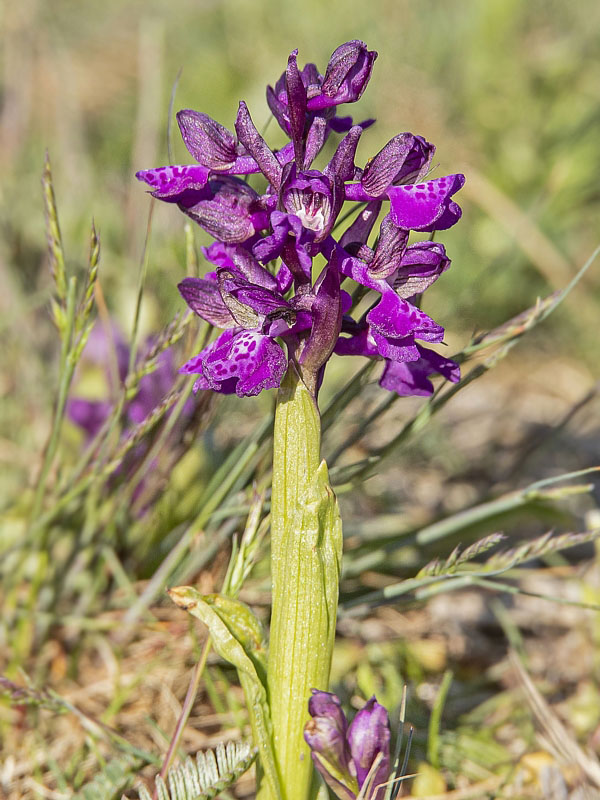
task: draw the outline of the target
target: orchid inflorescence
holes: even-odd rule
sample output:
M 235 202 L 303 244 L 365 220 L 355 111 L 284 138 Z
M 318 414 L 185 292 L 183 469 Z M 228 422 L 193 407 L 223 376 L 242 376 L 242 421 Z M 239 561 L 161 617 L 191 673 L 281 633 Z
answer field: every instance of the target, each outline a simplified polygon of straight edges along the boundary
M 177 117 L 184 143 L 198 164 L 155 168 L 138 172 L 136 176 L 150 186 L 153 197 L 175 204 L 216 240 L 203 253 L 215 269 L 203 278 L 186 277 L 178 287 L 192 311 L 224 332 L 181 368 L 181 372 L 199 375 L 194 388 L 246 396 L 279 386 L 291 359 L 307 385 L 315 395 L 330 354 L 366 356 L 386 362 L 379 384 L 401 395 L 428 395 L 434 390 L 428 376 L 436 372 L 455 382 L 460 378 L 457 364 L 419 343 L 441 343 L 444 329 L 420 309 L 414 300 L 450 266 L 443 245 L 430 240 L 409 243 L 410 231 L 429 233 L 451 227 L 462 213 L 452 198 L 465 182 L 461 173 L 427 180 L 435 147 L 422 137 L 408 133 L 397 134 L 362 168 L 355 166 L 356 145 L 373 119 L 354 124 L 351 117 L 336 116 L 338 105 L 357 101 L 367 85 L 377 53 L 356 39 L 335 49 L 323 77 L 311 62 L 300 71 L 295 50 L 289 57 L 285 72 L 266 95 L 270 111 L 290 141 L 278 151 L 272 150 L 256 128 L 244 101 L 239 105 L 234 134 L 204 113 L 183 109 Z M 353 300 L 342 284 L 348 279 L 380 296 L 358 319 L 352 318 Z M 345 134 L 323 170 L 311 168 L 331 134 Z M 354 203 L 358 215 L 340 235 L 336 226 L 345 202 Z M 241 177 L 261 173 L 268 183 L 261 194 Z M 387 203 L 374 247 L 366 243 Z M 313 280 L 316 258 L 325 264 Z

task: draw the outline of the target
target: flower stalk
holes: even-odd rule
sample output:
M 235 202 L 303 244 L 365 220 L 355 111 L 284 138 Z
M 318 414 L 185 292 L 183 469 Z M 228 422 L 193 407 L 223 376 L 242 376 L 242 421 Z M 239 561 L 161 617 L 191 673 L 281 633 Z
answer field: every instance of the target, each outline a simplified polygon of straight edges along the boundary
M 302 733 L 308 718 L 307 706 L 312 688 L 327 689 L 334 641 L 342 547 L 342 527 L 336 499 L 329 485 L 326 464 L 320 460 L 320 418 L 314 397 L 305 386 L 292 362 L 279 390 L 275 418 L 271 521 L 272 613 L 267 681 L 274 735 L 274 749 L 285 800 L 306 800 L 310 795 L 312 764 Z

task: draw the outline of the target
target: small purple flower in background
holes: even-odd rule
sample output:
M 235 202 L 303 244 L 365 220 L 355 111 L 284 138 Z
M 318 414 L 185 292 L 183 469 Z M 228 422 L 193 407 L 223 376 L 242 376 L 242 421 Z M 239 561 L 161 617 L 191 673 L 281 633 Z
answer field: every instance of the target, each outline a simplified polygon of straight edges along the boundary
M 108 331 L 102 324 L 97 323 L 90 334 L 83 352 L 82 365 L 89 364 L 101 368 L 107 383 L 108 394 L 114 394 L 119 386 L 126 378 L 129 359 L 129 348 L 119 329 L 113 324 Z M 71 397 L 67 403 L 67 416 L 86 433 L 86 438 L 91 440 L 99 431 L 109 416 L 113 405 L 108 399 L 94 400 L 83 397 Z
M 115 324 L 107 330 L 102 324 L 97 324 L 92 331 L 83 352 L 82 365 L 87 364 L 102 368 L 104 387 L 102 394 L 108 399 L 89 399 L 85 397 L 71 397 L 67 404 L 67 414 L 71 421 L 84 431 L 87 443 L 91 442 L 101 430 L 115 408 L 116 398 L 127 376 L 130 354 L 128 344 Z M 154 458 L 143 474 L 138 474 L 138 469 L 143 463 L 149 448 L 149 439 L 144 439 L 131 448 L 120 465 L 113 472 L 110 480 L 136 481 L 131 497 L 133 513 L 139 516 L 147 511 L 159 487 L 163 475 L 173 460 L 177 458 L 183 434 L 194 418 L 195 402 L 188 400 L 160 455 L 161 462 Z M 172 351 L 168 348 L 157 355 L 155 369 L 140 379 L 135 395 L 125 403 L 122 412 L 123 431 L 121 437 L 121 442 L 156 409 L 172 390 L 177 376 L 177 370 Z M 154 345 L 153 337 L 148 337 L 136 361 L 136 365 L 140 366 Z
M 356 715 L 349 726 L 337 695 L 313 689 L 313 694 L 309 701 L 309 712 L 312 718 L 305 726 L 304 737 L 311 750 L 311 756 L 316 768 L 339 800 L 355 800 L 360 796 L 361 800 L 383 800 L 390 777 L 390 730 L 387 710 L 372 697 Z
M 118 386 L 124 382 L 127 375 L 129 360 L 129 348 L 120 330 L 113 324 L 108 333 L 102 324 L 97 324 L 92 330 L 83 352 L 83 361 L 101 367 L 106 377 L 109 393 L 114 393 Z M 172 351 L 168 348 L 157 356 L 157 366 L 155 370 L 141 378 L 135 396 L 125 404 L 124 416 L 128 425 L 133 426 L 142 422 L 172 389 L 177 374 Z M 81 397 L 74 397 L 69 399 L 67 406 L 67 414 L 74 423 L 84 430 L 88 439 L 92 439 L 96 435 L 111 413 L 114 404 L 107 400 L 94 400 Z M 153 345 L 151 337 L 146 343 L 146 351 Z M 142 352 L 137 360 L 141 363 L 144 354 Z
M 351 117 L 336 117 L 337 106 L 358 101 L 368 84 L 377 54 L 355 39 L 335 49 L 323 77 L 311 63 L 299 69 L 296 50 L 289 57 L 285 72 L 267 92 L 268 108 L 290 141 L 278 151 L 272 150 L 256 128 L 244 101 L 239 106 L 234 133 L 203 113 L 184 109 L 176 115 L 184 143 L 197 163 L 139 171 L 136 177 L 148 184 L 154 197 L 175 204 L 216 240 L 203 252 L 216 269 L 202 278 L 187 278 L 178 286 L 183 297 L 196 314 L 224 331 L 180 371 L 199 375 L 195 388 L 245 396 L 279 386 L 291 359 L 307 384 L 315 394 L 330 354 L 359 355 L 385 362 L 380 385 L 401 395 L 428 395 L 434 391 L 429 376 L 437 372 L 455 383 L 459 378 L 459 366 L 420 343 L 442 343 L 445 330 L 420 309 L 416 300 L 451 264 L 442 245 L 432 241 L 409 242 L 411 231 L 432 233 L 455 225 L 462 211 L 452 198 L 464 184 L 464 175 L 455 174 L 427 180 L 435 148 L 422 137 L 407 132 L 396 135 L 362 168 L 354 163 L 360 138 L 373 119 L 355 125 Z M 357 320 L 345 281 L 375 293 L 372 307 Z M 344 134 L 328 164 L 319 170 L 313 164 L 330 136 Z M 334 236 L 343 206 L 355 202 L 357 215 L 347 229 Z M 240 177 L 262 172 L 268 186 L 261 194 Z M 367 243 L 383 211 L 375 246 Z M 313 280 L 316 259 L 325 264 Z

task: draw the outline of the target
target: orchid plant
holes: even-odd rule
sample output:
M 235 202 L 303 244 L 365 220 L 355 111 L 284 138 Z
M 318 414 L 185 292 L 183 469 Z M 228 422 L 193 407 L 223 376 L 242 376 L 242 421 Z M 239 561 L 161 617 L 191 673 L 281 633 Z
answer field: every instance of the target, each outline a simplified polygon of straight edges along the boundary
M 197 376 L 194 389 L 249 397 L 272 387 L 278 389 L 274 436 L 271 518 L 272 611 L 268 652 L 260 626 L 247 607 L 229 595 L 203 597 L 190 586 L 171 590 L 172 599 L 207 623 L 215 649 L 238 668 L 259 755 L 259 797 L 305 800 L 315 792 L 311 761 L 340 798 L 377 797 L 389 771 L 389 730 L 386 711 L 372 698 L 349 728 L 336 697 L 327 693 L 334 641 L 342 551 L 342 522 L 320 450 L 319 391 L 328 361 L 334 353 L 384 361 L 380 386 L 399 395 L 428 395 L 434 391 L 429 377 L 436 372 L 454 383 L 459 380 L 459 366 L 426 345 L 443 343 L 444 329 L 419 308 L 420 295 L 451 265 L 442 244 L 433 241 L 433 233 L 454 226 L 462 212 L 452 198 L 465 182 L 461 173 L 428 179 L 435 147 L 422 137 L 408 132 L 396 135 L 361 168 L 355 162 L 358 143 L 373 119 L 354 124 L 352 117 L 337 115 L 338 106 L 357 101 L 367 86 L 377 54 L 355 39 L 335 49 L 323 77 L 312 62 L 300 69 L 294 50 L 280 79 L 266 90 L 269 110 L 290 141 L 279 150 L 271 149 L 257 128 L 244 101 L 240 103 L 233 133 L 202 112 L 183 110 L 176 115 L 185 146 L 196 163 L 143 170 L 137 173 L 155 198 L 175 205 L 216 240 L 203 251 L 213 269 L 202 278 L 187 277 L 178 286 L 183 299 L 198 316 L 223 332 L 180 368 L 183 373 Z M 330 138 L 343 135 L 327 164 L 320 169 L 313 165 Z M 247 177 L 259 174 L 255 189 Z M 411 242 L 411 230 L 422 236 Z

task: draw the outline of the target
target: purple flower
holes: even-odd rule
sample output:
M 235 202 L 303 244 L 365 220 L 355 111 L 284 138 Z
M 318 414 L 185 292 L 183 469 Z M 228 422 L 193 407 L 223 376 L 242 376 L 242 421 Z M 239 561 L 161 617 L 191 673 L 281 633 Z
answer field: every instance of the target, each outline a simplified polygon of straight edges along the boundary
M 221 252 L 220 258 L 231 265 L 218 267 L 215 278 L 186 278 L 179 285 L 180 293 L 193 311 L 206 320 L 226 329 L 218 338 L 181 368 L 181 372 L 200 375 L 194 389 L 210 389 L 227 394 L 235 392 L 240 396 L 254 395 L 265 389 L 278 387 L 287 368 L 287 357 L 277 339 L 281 338 L 293 345 L 298 333 L 310 326 L 310 310 L 313 302 L 303 303 L 301 295 L 286 301 L 279 289 L 275 278 L 246 251 L 241 248 L 230 247 L 228 252 Z
M 383 800 L 390 771 L 390 731 L 387 710 L 372 697 L 356 715 L 349 727 L 338 698 L 333 694 L 312 689 L 313 693 L 309 701 L 309 712 L 312 718 L 305 726 L 304 737 L 311 750 L 311 755 L 315 766 L 333 792 L 342 800 L 356 800 L 360 793 L 362 800 Z
M 111 392 L 115 392 L 118 385 L 123 383 L 127 375 L 129 360 L 129 348 L 123 335 L 116 325 L 112 325 L 107 333 L 103 325 L 97 324 L 92 330 L 83 352 L 83 362 L 102 368 Z M 157 366 L 153 371 L 140 379 L 136 393 L 124 406 L 124 418 L 130 427 L 142 422 L 156 407 L 171 390 L 177 373 L 172 351 L 168 349 L 161 352 L 157 357 Z M 112 411 L 114 405 L 108 399 L 94 400 L 82 397 L 72 397 L 67 404 L 67 414 L 74 423 L 84 430 L 88 439 L 92 439 L 98 432 Z M 145 352 L 149 352 L 154 342 L 150 337 L 145 343 Z M 143 361 L 145 353 L 141 352 L 137 360 L 138 364 Z M 191 411 L 193 405 L 188 405 L 187 412 Z
M 321 84 L 319 93 L 310 97 L 307 103 L 308 110 L 318 110 L 335 106 L 344 103 L 357 101 L 362 94 L 370 78 L 374 61 L 378 54 L 374 51 L 368 51 L 366 46 L 362 41 L 352 40 L 338 47 L 332 55 L 328 64 L 326 74 Z
M 377 53 L 368 50 L 363 42 L 356 40 L 340 46 L 331 56 L 325 77 L 321 76 L 315 64 L 309 63 L 300 71 L 296 62 L 297 50 L 290 55 L 287 68 L 274 87 L 268 86 L 266 95 L 269 108 L 283 131 L 294 140 L 293 129 L 299 129 L 301 124 L 308 129 L 307 139 L 321 139 L 321 147 L 331 131 L 340 133 L 349 130 L 353 125 L 351 117 L 335 117 L 330 109 L 338 105 L 358 100 L 367 85 Z M 372 124 L 375 120 L 367 120 L 359 124 L 363 129 Z
M 124 381 L 127 375 L 129 359 L 129 348 L 122 334 L 115 324 L 106 329 L 102 324 L 96 324 L 92 330 L 86 343 L 83 353 L 82 362 L 97 367 L 101 367 L 106 377 L 109 391 L 114 394 L 118 385 Z M 90 399 L 82 397 L 73 397 L 67 401 L 67 415 L 77 426 L 83 429 L 88 440 L 92 439 L 99 431 L 111 412 L 113 405 L 108 399 Z
M 432 374 L 440 374 L 447 380 L 457 384 L 460 378 L 460 368 L 455 362 L 442 356 L 430 349 L 417 345 L 417 349 L 420 357 L 416 361 L 406 362 L 386 361 L 385 369 L 379 382 L 382 387 L 401 396 L 408 396 L 412 395 L 425 396 L 431 395 L 434 390 L 433 385 L 429 379 Z
M 390 201 L 390 216 L 397 226 L 408 230 L 430 231 L 447 229 L 458 221 L 462 213 L 460 208 L 451 198 L 464 184 L 464 174 L 455 174 L 424 182 L 435 148 L 423 138 L 409 133 L 403 133 L 393 138 L 384 147 L 365 167 L 359 182 L 346 186 L 346 198 L 368 202 L 374 198 L 387 197 Z
M 175 204 L 216 240 L 203 252 L 216 269 L 201 279 L 185 279 L 179 287 L 184 299 L 199 316 L 224 332 L 181 369 L 199 376 L 195 388 L 248 396 L 279 385 L 291 358 L 315 393 L 331 353 L 360 355 L 386 361 L 381 385 L 397 393 L 422 394 L 430 391 L 429 375 L 436 371 L 455 381 L 459 368 L 417 342 L 442 343 L 444 329 L 419 308 L 418 297 L 451 265 L 441 244 L 423 240 L 409 244 L 410 231 L 445 230 L 458 220 L 462 211 L 452 198 L 465 182 L 460 173 L 426 181 L 435 149 L 425 138 L 406 132 L 393 137 L 361 170 L 355 163 L 357 145 L 370 121 L 353 126 L 351 118 L 334 117 L 336 106 L 357 101 L 367 86 L 377 54 L 355 39 L 335 49 L 323 77 L 313 63 L 298 67 L 296 50 L 290 54 L 284 74 L 267 92 L 267 105 L 290 141 L 279 151 L 273 150 L 258 130 L 244 101 L 239 104 L 234 133 L 203 113 L 184 109 L 177 116 L 184 143 L 197 164 L 142 171 L 137 176 L 149 185 L 155 197 Z M 352 280 L 374 296 L 372 306 L 360 320 L 353 317 L 345 283 Z M 345 132 L 328 164 L 321 171 L 312 165 L 330 135 Z M 347 201 L 362 203 L 353 222 L 337 234 L 342 208 Z M 260 173 L 267 182 L 262 194 L 239 176 Z M 368 242 L 382 209 L 387 205 L 375 245 Z
M 155 369 L 140 379 L 135 395 L 126 401 L 122 412 L 123 438 L 127 437 L 131 431 L 148 417 L 172 390 L 177 374 L 173 353 L 169 348 L 157 355 Z M 83 352 L 82 363 L 100 367 L 105 375 L 109 393 L 113 395 L 120 388 L 127 377 L 130 353 L 126 340 L 115 324 L 107 330 L 102 324 L 97 324 L 92 330 Z M 83 397 L 71 397 L 67 404 L 67 414 L 71 421 L 84 431 L 87 443 L 91 442 L 99 432 L 113 411 L 115 405 L 108 398 L 90 399 Z M 111 479 L 129 480 L 133 478 L 148 451 L 148 441 L 142 441 L 130 450 L 124 461 L 114 472 Z M 171 433 L 168 444 L 172 447 L 177 445 L 186 426 L 192 418 L 195 404 L 192 400 L 187 400 L 177 427 Z M 139 367 L 156 342 L 151 336 L 146 341 L 135 364 Z M 144 494 L 147 482 L 142 476 L 131 498 L 135 501 Z M 152 498 L 152 493 L 138 509 L 139 514 L 146 511 Z

